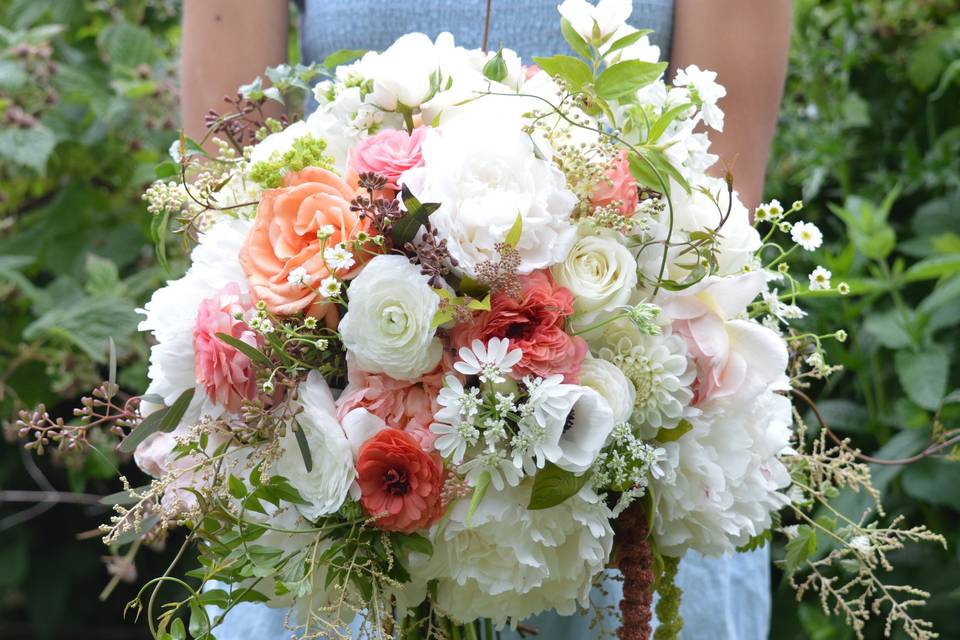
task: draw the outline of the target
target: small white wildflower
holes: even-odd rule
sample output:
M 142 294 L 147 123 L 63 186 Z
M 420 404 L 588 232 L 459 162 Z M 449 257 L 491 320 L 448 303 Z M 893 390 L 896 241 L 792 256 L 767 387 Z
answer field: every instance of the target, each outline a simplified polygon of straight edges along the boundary
M 784 233 L 789 233 L 792 227 L 791 223 L 787 221 L 781 221 L 778 226 L 779 230 Z
M 821 266 L 817 266 L 812 273 L 809 274 L 810 290 L 828 290 L 830 287 L 830 279 L 833 273 Z
M 518 363 L 522 356 L 522 349 L 509 349 L 509 339 L 491 338 L 485 346 L 480 340 L 473 340 L 470 348 L 461 347 L 458 353 L 460 360 L 453 365 L 456 370 L 465 375 L 478 375 L 481 382 L 499 383 L 505 381 L 504 374 L 510 373 L 514 365 Z
M 262 384 L 262 388 L 263 392 L 269 394 L 273 393 L 275 388 L 273 382 L 268 380 Z
M 859 553 L 864 554 L 869 553 L 873 548 L 867 535 L 858 535 L 851 538 L 849 542 L 849 546 Z
M 303 266 L 294 268 L 290 271 L 287 277 L 288 283 L 302 289 L 307 285 L 310 275 Z
M 766 207 L 772 220 L 776 221 L 782 217 L 784 212 L 781 204 L 778 199 L 774 199 L 767 203 Z
M 272 322 L 268 319 L 262 319 L 259 323 L 259 331 L 264 334 L 269 334 L 274 332 L 275 328 Z
M 332 276 L 329 276 L 321 281 L 319 292 L 325 297 L 334 297 L 339 295 L 343 284 L 336 278 Z
M 335 228 L 330 224 L 325 224 L 320 227 L 317 232 L 318 238 L 322 240 L 326 239 L 332 236 L 335 232 Z
M 837 286 L 837 290 L 840 295 L 848 295 L 850 292 L 850 287 L 848 283 L 844 282 L 840 282 Z
M 304 326 L 308 329 L 312 329 L 316 328 L 318 323 L 317 318 L 312 316 L 309 316 L 304 319 Z
M 797 222 L 792 226 L 791 233 L 791 238 L 804 249 L 808 251 L 814 251 L 822 245 L 823 238 L 820 230 L 815 224 L 807 222 Z
M 754 211 L 754 220 L 761 222 L 765 222 L 770 220 L 770 215 L 766 204 L 760 204 Z
M 349 269 L 355 264 L 355 260 L 352 254 L 347 247 L 346 244 L 341 242 L 334 247 L 326 248 L 323 253 L 324 259 L 329 268 L 333 270 Z
M 322 351 L 326 351 L 329 345 L 329 339 L 321 338 L 316 340 L 315 345 L 318 350 Z
M 842 343 L 846 341 L 848 337 L 847 331 L 840 329 L 834 333 L 834 337 L 837 341 Z

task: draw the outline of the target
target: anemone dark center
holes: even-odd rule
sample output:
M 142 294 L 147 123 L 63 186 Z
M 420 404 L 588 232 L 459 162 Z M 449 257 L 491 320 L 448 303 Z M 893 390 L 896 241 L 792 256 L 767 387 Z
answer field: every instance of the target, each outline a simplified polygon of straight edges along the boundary
M 399 496 L 407 494 L 410 488 L 409 481 L 405 470 L 392 468 L 383 475 L 383 481 L 386 491 L 392 495 Z
M 576 417 L 575 416 L 575 409 L 571 409 L 566 418 L 563 429 L 563 433 L 565 433 L 572 428 L 575 422 Z

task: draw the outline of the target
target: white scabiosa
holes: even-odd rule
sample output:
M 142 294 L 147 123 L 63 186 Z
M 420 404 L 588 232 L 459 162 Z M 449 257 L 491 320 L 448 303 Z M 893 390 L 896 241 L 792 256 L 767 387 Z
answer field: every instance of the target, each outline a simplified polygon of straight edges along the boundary
M 554 266 L 552 271 L 557 283 L 569 289 L 574 296 L 574 325 L 580 327 L 586 326 L 594 321 L 601 312 L 611 310 L 626 303 L 637 284 L 637 263 L 630 251 L 610 233 L 587 235 L 578 239 L 562 262 Z
M 382 255 L 371 260 L 353 281 L 348 290 L 348 309 L 339 326 L 344 346 L 355 356 L 357 366 L 362 370 L 375 373 L 383 373 L 397 380 L 413 380 L 435 368 L 442 354 L 442 346 L 431 325 L 439 305 L 439 297 L 430 287 L 426 277 L 402 255 Z
M 337 418 L 337 410 L 329 387 L 319 372 L 311 370 L 306 380 L 299 386 L 297 400 L 302 410 L 296 417 L 297 428 L 302 430 L 308 444 L 312 465 L 308 471 L 291 425 L 280 441 L 281 453 L 275 465 L 275 473 L 285 477 L 309 504 L 296 506 L 301 514 L 310 521 L 337 511 L 346 499 L 356 476 L 350 444 Z
M 531 486 L 529 480 L 519 486 L 488 491 L 467 525 L 468 500 L 461 500 L 452 507 L 447 518 L 429 532 L 434 551 L 430 557 L 413 553 L 410 570 L 415 584 L 423 585 L 432 579 L 438 582 L 436 607 L 461 623 L 492 614 L 495 625 L 503 625 L 509 620 L 523 620 L 532 615 L 554 608 L 562 615 L 572 615 L 579 606 L 587 607 L 593 578 L 604 568 L 609 558 L 613 539 L 609 509 L 589 487 L 557 506 L 541 510 L 527 510 Z
M 667 453 L 667 460 L 659 466 L 666 472 L 663 477 L 652 481 L 657 502 L 655 514 L 654 533 L 658 547 L 666 555 L 681 555 L 690 548 L 707 556 L 731 552 L 771 526 L 771 513 L 790 503 L 785 491 L 790 483 L 789 472 L 778 457 L 788 448 L 792 418 L 790 400 L 771 389 L 748 401 L 740 397 L 722 398 L 703 408 L 703 414 L 692 419 L 693 429 L 676 440 L 662 444 Z

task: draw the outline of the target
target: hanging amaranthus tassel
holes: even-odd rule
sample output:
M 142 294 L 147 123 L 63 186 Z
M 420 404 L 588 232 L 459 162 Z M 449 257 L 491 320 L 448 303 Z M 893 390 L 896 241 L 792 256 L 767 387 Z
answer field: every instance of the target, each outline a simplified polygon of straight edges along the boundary
M 618 519 L 617 524 L 620 552 L 619 567 L 624 578 L 624 594 L 620 606 L 622 617 L 622 624 L 618 632 L 618 640 L 649 640 L 652 632 L 652 606 L 654 579 L 653 566 L 653 555 L 647 538 L 648 534 L 647 517 L 642 503 L 638 499 Z
M 676 640 L 683 625 L 683 621 L 680 612 L 680 607 L 682 591 L 676 583 L 676 576 L 680 559 L 673 557 L 663 557 L 663 570 L 657 582 L 657 591 L 659 598 L 656 608 L 658 626 L 654 634 L 654 640 Z

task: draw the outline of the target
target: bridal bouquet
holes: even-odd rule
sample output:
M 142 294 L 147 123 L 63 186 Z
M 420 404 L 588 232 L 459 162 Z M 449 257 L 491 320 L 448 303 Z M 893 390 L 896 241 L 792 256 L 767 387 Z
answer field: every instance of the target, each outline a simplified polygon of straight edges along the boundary
M 824 590 L 858 631 L 873 599 L 892 605 L 892 618 L 914 637 L 928 637 L 924 623 L 909 616 L 896 588 L 879 595 L 870 581 L 890 550 L 930 533 L 806 515 L 842 487 L 869 487 L 869 473 L 846 450 L 796 435 L 791 393 L 830 373 L 820 341 L 845 335 L 814 336 L 792 330 L 803 295 L 846 291 L 823 267 L 797 276 L 788 267 L 789 255 L 818 248 L 822 233 L 798 217 L 803 204 L 766 203 L 751 214 L 738 199 L 732 176 L 713 177 L 708 133 L 725 125 L 715 74 L 690 65 L 669 79 L 647 32 L 628 27 L 629 3 L 562 3 L 562 33 L 574 53 L 523 61 L 509 49 L 488 52 L 458 48 L 450 36 L 404 35 L 384 52 L 340 52 L 321 66 L 271 69 L 269 89 L 259 80 L 242 88 L 227 114 L 211 112 L 208 123 L 218 154 L 182 137 L 146 195 L 161 251 L 168 226 L 195 242 L 186 273 L 153 294 L 139 328 L 152 336 L 148 394 L 120 404 L 112 378 L 78 411 L 86 426 L 110 422 L 153 483 L 122 490 L 104 540 L 114 546 L 164 539 L 177 525 L 186 527 L 185 545 L 199 554 L 189 582 L 167 574 L 150 582 L 133 609 L 145 609 L 155 638 L 184 638 L 184 611 L 193 637 L 212 638 L 223 611 L 247 601 L 287 609 L 287 627 L 298 637 L 482 638 L 548 609 L 567 615 L 590 606 L 590 590 L 616 565 L 626 581 L 620 637 L 649 637 L 652 593 L 660 591 L 658 637 L 675 637 L 681 623 L 673 574 L 687 550 L 713 556 L 762 545 L 778 527 L 787 535 L 787 570 L 814 569 L 797 588 Z M 310 87 L 318 106 L 307 119 L 288 122 L 263 117 L 263 104 Z M 21 432 L 76 444 L 77 434 L 39 413 L 25 417 Z M 861 567 L 853 589 L 836 595 L 824 559 Z M 161 612 L 153 604 L 159 586 L 183 591 Z M 859 609 L 847 602 L 856 588 L 869 593 Z

